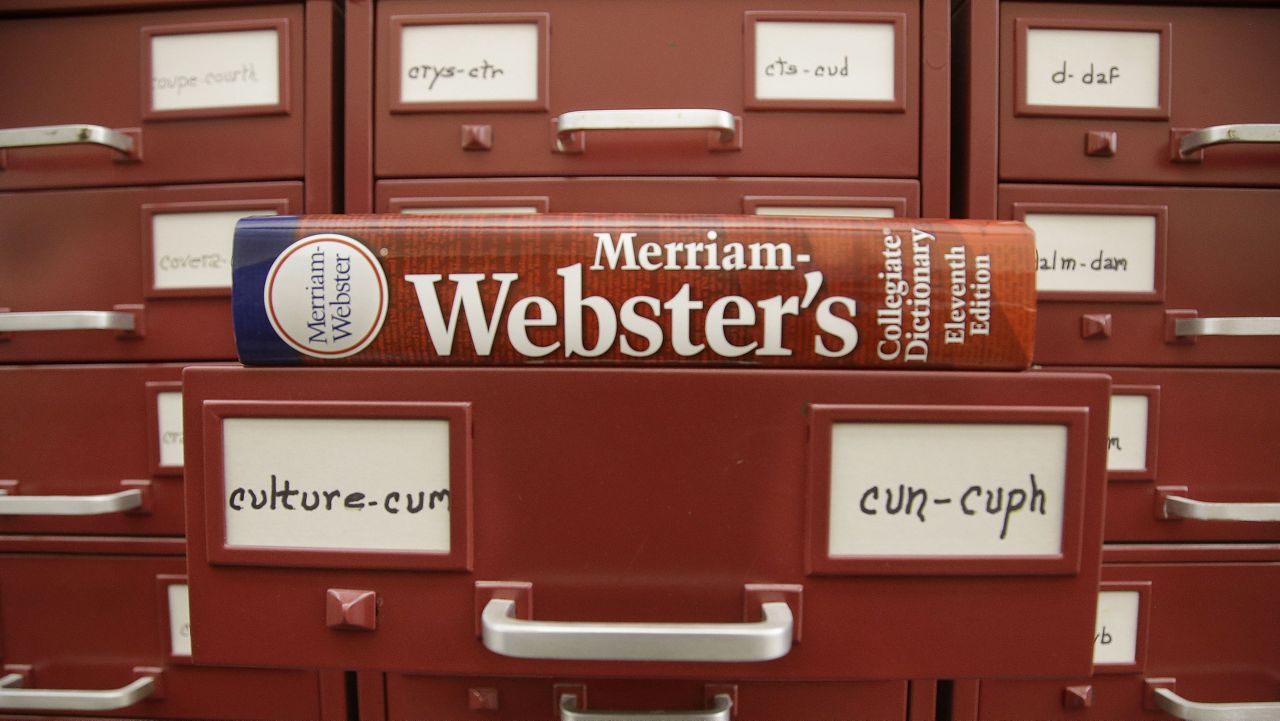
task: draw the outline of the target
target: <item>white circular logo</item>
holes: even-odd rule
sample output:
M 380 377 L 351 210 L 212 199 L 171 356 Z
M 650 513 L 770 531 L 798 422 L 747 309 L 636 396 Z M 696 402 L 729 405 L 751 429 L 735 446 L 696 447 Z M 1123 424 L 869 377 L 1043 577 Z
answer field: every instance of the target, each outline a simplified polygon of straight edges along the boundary
M 307 355 L 320 358 L 342 358 L 358 353 L 372 342 L 382 327 L 387 312 L 388 288 L 385 274 L 373 254 L 363 245 L 351 238 L 335 234 L 317 234 L 296 241 L 275 259 L 267 276 L 264 289 L 264 304 L 270 323 L 280 338 L 293 348 Z

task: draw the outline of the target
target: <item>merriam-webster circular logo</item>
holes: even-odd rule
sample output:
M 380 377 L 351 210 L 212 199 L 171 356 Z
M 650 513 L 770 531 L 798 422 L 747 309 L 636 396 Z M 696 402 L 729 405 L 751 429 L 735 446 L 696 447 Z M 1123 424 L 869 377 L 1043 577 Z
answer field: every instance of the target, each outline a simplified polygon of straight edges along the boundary
M 269 270 L 264 287 L 264 305 L 272 327 L 281 339 L 301 353 L 318 358 L 342 358 L 358 353 L 372 342 L 380 330 L 386 317 L 388 302 L 388 287 L 385 275 L 376 258 L 363 244 L 343 235 L 326 233 L 312 235 L 295 242 L 277 257 Z

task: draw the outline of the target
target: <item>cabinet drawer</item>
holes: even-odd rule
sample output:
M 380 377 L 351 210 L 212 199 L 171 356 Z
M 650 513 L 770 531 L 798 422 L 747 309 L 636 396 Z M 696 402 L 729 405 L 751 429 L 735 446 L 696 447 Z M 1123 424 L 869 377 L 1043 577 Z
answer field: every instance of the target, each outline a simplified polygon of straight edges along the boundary
M 532 369 L 205 369 L 184 374 L 193 619 L 208 631 L 195 641 L 200 662 L 287 666 L 300 663 L 439 674 L 769 680 L 866 679 L 1086 671 L 1100 540 L 1104 463 L 1105 419 L 1109 385 L 1104 376 L 1051 374 Z M 997 618 L 987 612 L 994 597 L 1009 610 Z M 576 638 L 560 647 L 546 637 L 568 632 Z M 727 648 L 702 633 L 736 637 Z M 328 622 L 309 611 L 329 604 Z
M 488 719 L 536 721 L 556 721 L 563 718 L 561 707 L 567 697 L 578 712 L 621 715 L 623 711 L 671 714 L 671 718 L 687 718 L 690 711 L 705 714 L 727 702 L 730 712 L 721 717 L 748 720 L 800 721 L 836 718 L 871 721 L 906 721 L 907 681 L 857 682 L 751 682 L 739 683 L 655 680 L 637 681 L 611 679 L 571 680 L 487 678 L 441 678 L 395 674 L 386 675 L 386 719 L 419 719 L 423 709 L 431 709 L 434 716 L 455 719 Z
M 194 8 L 157 11 L 0 18 L 0 82 L 8 97 L 22 100 L 0 107 L 0 129 L 37 128 L 31 133 L 1 133 L 0 189 L 149 185 L 164 183 L 303 178 L 309 160 L 323 159 L 332 149 L 323 107 L 330 102 L 332 45 L 323 38 L 309 45 L 308 21 L 320 24 L 323 2 L 311 5 L 317 16 L 309 18 L 303 2 L 269 5 Z M 64 131 L 48 131 L 48 127 L 82 123 Z
M 1190 554 L 1171 546 L 1143 549 L 1142 554 L 1158 562 L 1108 562 L 1103 567 L 1104 591 L 1144 596 L 1134 611 L 1115 616 L 1123 620 L 1101 625 L 1094 633 L 1115 643 L 1137 619 L 1138 654 L 1133 664 L 1096 665 L 1094 674 L 1051 681 L 984 680 L 980 684 L 978 719 L 988 720 L 1018 718 L 1055 719 L 1167 719 L 1171 717 L 1155 703 L 1154 688 L 1167 688 L 1186 701 L 1209 704 L 1253 703 L 1280 710 L 1280 642 L 1274 622 L 1275 596 L 1280 586 L 1280 557 L 1275 546 L 1258 547 L 1253 559 L 1235 558 L 1240 552 L 1219 550 L 1197 554 L 1205 560 L 1187 558 Z M 1177 718 L 1209 718 L 1211 711 L 1196 715 L 1170 712 Z
M 0 477 L 8 494 L 0 497 L 0 532 L 7 534 L 47 533 L 128 536 L 181 536 L 184 532 L 183 518 L 181 365 L 125 366 L 0 366 L 0 406 L 4 407 L 0 436 Z
M 1275 481 L 1275 469 L 1280 462 L 1280 450 L 1270 430 L 1280 423 L 1280 371 L 1240 369 L 1106 369 L 1113 382 L 1109 446 L 1109 474 L 1106 534 L 1108 542 L 1280 541 L 1280 490 Z M 1166 511 L 1166 495 L 1185 500 L 1174 500 Z
M 303 183 L 283 182 L 198 186 L 0 193 L 0 306 L 23 317 L 0 314 L 0 362 L 228 360 L 236 358 L 230 307 L 232 233 L 237 217 L 302 212 Z M 86 329 L 67 329 L 69 311 L 91 311 L 104 325 Z M 131 330 L 119 330 L 121 320 L 132 326 Z
M 919 182 L 912 180 L 815 179 L 793 178 L 685 178 L 675 177 L 583 178 L 543 178 L 379 181 L 375 193 L 376 212 L 444 213 L 465 212 L 521 213 L 540 212 L 590 212 L 613 213 L 648 212 L 732 214 L 736 213 L 873 217 L 918 217 L 920 204 Z
M 1272 7 L 1198 7 L 1009 2 L 1000 4 L 1000 102 L 999 173 L 1002 180 L 1100 183 L 1276 186 L 1280 181 L 1275 171 L 1280 128 L 1280 100 L 1255 69 L 1280 65 L 1280 49 L 1274 41 L 1274 30 L 1280 22 L 1280 9 Z M 1180 155 L 1184 135 L 1196 131 L 1186 143 L 1203 149 Z M 1267 144 L 1245 143 L 1249 138 L 1269 139 Z
M 1280 222 L 1280 190 L 1197 188 L 1125 188 L 1001 185 L 999 217 L 1025 220 L 1037 233 L 1038 285 L 1036 362 L 1048 364 L 1191 366 L 1275 366 L 1280 358 L 1280 298 L 1275 291 L 1268 269 L 1280 262 L 1280 248 L 1261 230 Z
M 275 719 L 293 721 L 321 718 L 319 681 L 316 672 L 288 670 L 210 668 L 191 665 L 189 654 L 190 626 L 182 625 L 182 593 L 186 583 L 183 557 L 17 554 L 0 554 L 0 603 L 4 674 L 21 674 L 21 685 L 0 689 L 0 704 L 9 713 L 47 713 L 181 719 Z M 29 708 L 30 700 L 14 692 L 22 689 L 64 691 L 57 708 Z M 78 689 L 113 690 L 103 705 L 129 703 L 119 708 L 84 706 L 85 700 L 64 697 Z M 115 691 L 131 686 L 146 676 L 156 677 L 155 688 L 129 692 L 143 697 L 133 703 Z
M 371 29 L 349 27 L 352 38 L 372 32 L 371 58 L 356 47 L 353 65 L 373 77 L 373 169 L 378 178 L 532 175 L 773 175 L 913 178 L 920 176 L 922 106 L 935 113 L 946 108 L 947 80 L 931 65 L 922 91 L 922 3 L 911 0 L 872 0 L 854 7 L 830 0 L 767 7 L 743 2 L 700 4 L 625 2 L 597 5 L 559 1 L 532 8 L 502 0 L 466 3 L 430 0 L 384 0 L 376 4 Z M 925 158 L 931 167 L 946 168 L 945 152 Z M 945 61 L 945 10 L 937 47 Z M 349 138 L 370 136 L 357 124 Z

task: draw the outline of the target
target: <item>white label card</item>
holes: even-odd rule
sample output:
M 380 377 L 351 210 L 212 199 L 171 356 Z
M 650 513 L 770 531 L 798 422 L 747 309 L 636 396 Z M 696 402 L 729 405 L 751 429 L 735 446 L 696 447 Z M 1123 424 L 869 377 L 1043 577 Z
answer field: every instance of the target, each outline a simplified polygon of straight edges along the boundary
M 1157 237 L 1157 218 L 1152 215 L 1117 215 L 1057 213 L 1026 213 L 1025 222 L 1035 231 L 1037 260 L 1037 291 L 1132 293 L 1150 293 L 1156 291 Z
M 158 421 L 159 465 L 165 467 L 174 467 L 181 468 L 184 464 L 184 434 L 182 393 L 178 391 L 165 391 L 157 394 L 157 417 Z
M 226 418 L 223 422 L 224 496 L 227 546 L 314 549 L 412 551 L 446 554 L 450 549 L 450 426 L 448 420 L 418 419 L 263 418 Z
M 273 209 L 245 209 L 226 211 L 166 213 L 157 213 L 152 216 L 152 254 L 154 286 L 156 290 L 169 290 L 230 288 L 232 277 L 231 260 L 235 225 L 241 218 L 257 215 L 277 215 Z
M 280 39 L 275 28 L 224 32 L 163 34 L 151 38 L 151 110 L 169 111 L 269 106 L 281 103 L 281 70 L 279 66 Z
M 890 218 L 896 216 L 896 210 L 891 207 L 791 206 L 758 206 L 755 210 L 755 215 L 766 216 L 807 217 L 847 217 L 870 218 Z
M 172 584 L 167 587 L 168 609 L 170 632 L 171 655 L 189 657 L 192 653 L 191 626 L 190 622 L 189 589 L 188 584 Z
M 1140 471 L 1146 469 L 1147 457 L 1149 406 L 1150 398 L 1145 395 L 1114 395 L 1111 400 L 1110 411 L 1107 469 L 1111 471 Z
M 1093 108 L 1122 108 L 1152 109 L 1160 107 L 1160 36 L 1159 32 L 1068 29 L 1028 28 L 1026 36 L 1025 104 L 1030 105 Z
M 529 102 L 538 100 L 540 27 L 535 23 L 475 23 L 471 24 L 432 24 L 407 26 L 402 29 L 400 68 L 400 101 L 406 103 Z
M 844 422 L 833 424 L 832 439 L 829 552 L 832 557 L 991 557 L 1042 556 L 1061 554 L 1066 490 L 1067 426 L 1045 424 L 913 423 Z
M 1094 644 L 1094 664 L 1134 664 L 1137 660 L 1137 646 L 1140 617 L 1140 594 L 1136 591 L 1105 591 L 1099 593 Z
M 758 21 L 755 25 L 755 100 L 849 101 L 896 101 L 896 28 L 892 22 L 826 22 Z

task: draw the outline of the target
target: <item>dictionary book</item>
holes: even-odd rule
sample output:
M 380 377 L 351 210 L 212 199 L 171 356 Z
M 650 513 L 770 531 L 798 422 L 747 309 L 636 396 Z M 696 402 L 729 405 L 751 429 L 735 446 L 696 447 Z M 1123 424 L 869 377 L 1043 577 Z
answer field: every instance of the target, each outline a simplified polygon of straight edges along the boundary
M 426 215 L 276 216 L 243 219 L 235 229 L 232 296 L 238 353 L 244 364 L 441 365 L 666 365 L 805 368 L 1022 369 L 1031 364 L 1035 317 L 1035 251 L 1032 230 L 1016 222 L 685 215 Z

